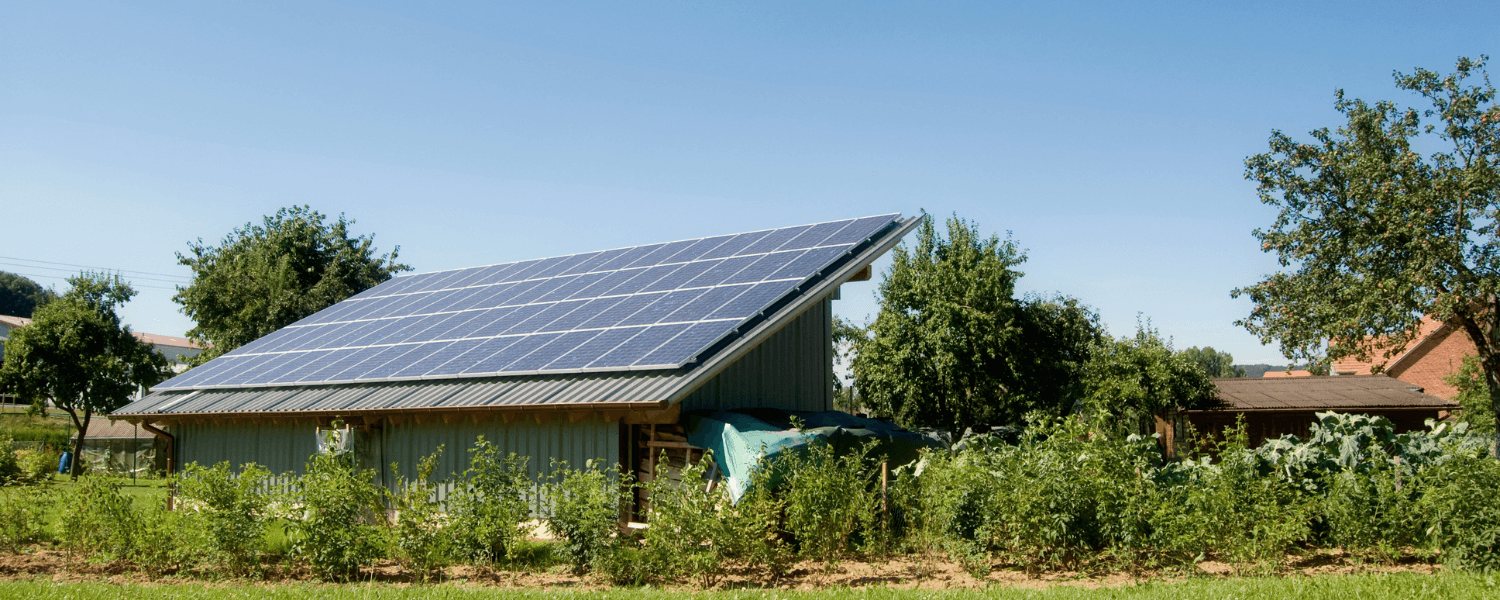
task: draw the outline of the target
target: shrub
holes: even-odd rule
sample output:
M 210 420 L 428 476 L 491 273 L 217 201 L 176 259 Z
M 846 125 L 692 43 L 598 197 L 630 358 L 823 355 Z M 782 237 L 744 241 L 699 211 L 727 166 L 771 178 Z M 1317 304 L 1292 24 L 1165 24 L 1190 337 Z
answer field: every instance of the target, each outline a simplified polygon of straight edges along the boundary
M 0 431 L 0 485 L 8 484 L 18 477 L 21 471 L 19 467 L 15 450 L 13 448 L 12 441 L 8 433 Z
M 438 489 L 430 480 L 443 449 L 440 445 L 435 452 L 419 461 L 416 479 L 409 481 L 400 479 L 397 465 L 392 463 L 392 471 L 398 482 L 399 490 L 393 498 L 396 517 L 393 529 L 393 545 L 399 556 L 408 567 L 422 574 L 424 580 L 436 569 L 444 567 L 448 562 L 450 552 L 449 533 L 444 530 L 441 506 L 438 500 Z
M 1360 473 L 1346 470 L 1329 476 L 1324 483 L 1326 494 L 1321 511 L 1328 529 L 1327 539 L 1352 553 L 1373 555 L 1386 560 L 1398 558 L 1402 547 L 1419 543 L 1421 530 L 1419 524 L 1415 481 L 1409 476 L 1403 477 L 1398 466 L 1389 466 Z
M 19 472 L 13 481 L 24 484 L 37 484 L 51 481 L 52 474 L 56 471 L 60 456 L 58 452 L 41 450 L 24 449 L 15 451 L 16 460 Z
M 380 529 L 370 523 L 376 520 L 375 513 L 381 510 L 381 489 L 374 485 L 372 471 L 356 469 L 349 454 L 318 454 L 307 463 L 306 473 L 297 480 L 294 500 L 301 503 L 301 513 L 290 520 L 288 531 L 292 557 L 306 561 L 317 576 L 328 579 L 345 579 L 372 562 L 382 554 Z
M 205 532 L 211 559 L 221 564 L 232 574 L 244 574 L 259 568 L 261 547 L 270 496 L 265 489 L 270 473 L 254 463 L 243 465 L 238 475 L 234 474 L 226 461 L 206 469 L 195 463 L 189 465 L 177 479 L 178 493 L 185 507 L 195 511 L 195 521 Z
M 844 456 L 837 456 L 831 444 L 820 441 L 809 444 L 805 453 L 787 457 L 783 468 L 787 475 L 783 492 L 786 505 L 786 530 L 796 538 L 801 556 L 822 561 L 831 568 L 838 559 L 856 549 L 857 534 L 868 534 L 877 522 L 879 510 L 878 489 L 874 488 L 878 476 L 872 468 L 868 453 L 871 445 L 859 445 L 855 451 Z
M 660 460 L 651 480 L 644 485 L 650 499 L 647 528 L 644 535 L 644 547 L 639 560 L 647 572 L 663 580 L 670 581 L 688 577 L 695 579 L 704 587 L 712 586 L 725 572 L 726 537 L 719 514 L 720 504 L 726 503 L 721 490 L 709 491 L 704 478 L 707 466 L 713 457 L 709 452 L 699 463 L 682 466 L 675 481 L 670 475 L 665 455 Z
M 527 470 L 527 458 L 511 453 L 504 457 L 497 446 L 479 436 L 474 447 L 470 449 L 471 460 L 449 501 L 453 541 L 460 556 L 474 563 L 493 563 L 507 557 L 522 534 L 521 525 L 531 515 L 525 496 L 530 490 L 532 482 Z
M 1218 449 L 1218 464 L 1209 465 L 1200 462 L 1200 470 L 1172 501 L 1180 501 L 1186 514 L 1159 513 L 1158 517 L 1180 520 L 1177 526 L 1190 525 L 1195 531 L 1169 539 L 1166 544 L 1180 548 L 1187 543 L 1201 549 L 1200 554 L 1212 552 L 1232 562 L 1244 564 L 1275 564 L 1298 542 L 1309 538 L 1310 522 L 1316 507 L 1316 498 L 1301 492 L 1299 487 L 1281 477 L 1247 444 L 1248 437 L 1242 426 L 1232 432 Z M 1169 523 L 1159 520 L 1154 523 L 1159 528 L 1171 527 Z
M 138 516 L 132 508 L 130 498 L 121 493 L 118 482 L 96 477 L 80 477 L 75 488 L 62 494 L 59 538 L 71 556 L 94 557 L 98 556 L 110 559 L 122 558 L 129 555 L 135 541 L 139 525 Z
M 629 487 L 598 468 L 597 460 L 589 460 L 581 470 L 574 470 L 565 462 L 559 462 L 553 459 L 552 472 L 543 488 L 545 497 L 550 504 L 551 515 L 547 522 L 548 529 L 563 541 L 566 554 L 574 572 L 580 574 L 591 568 L 609 548 L 610 539 L 617 531 L 621 504 L 626 498 L 623 491 Z
M 1430 542 L 1440 550 L 1443 562 L 1450 567 L 1488 572 L 1500 570 L 1500 506 L 1495 501 L 1496 490 L 1500 490 L 1500 462 L 1481 453 L 1455 455 L 1452 459 L 1423 472 L 1424 495 L 1417 504 L 1427 520 Z
M 205 558 L 215 551 L 200 521 L 194 518 L 195 514 L 188 510 L 167 510 L 165 500 L 141 513 L 136 542 L 130 556 L 150 580 L 197 566 Z
M 0 491 L 0 550 L 17 553 L 24 545 L 40 541 L 45 523 L 45 516 L 54 496 L 49 489 L 37 487 L 24 487 Z

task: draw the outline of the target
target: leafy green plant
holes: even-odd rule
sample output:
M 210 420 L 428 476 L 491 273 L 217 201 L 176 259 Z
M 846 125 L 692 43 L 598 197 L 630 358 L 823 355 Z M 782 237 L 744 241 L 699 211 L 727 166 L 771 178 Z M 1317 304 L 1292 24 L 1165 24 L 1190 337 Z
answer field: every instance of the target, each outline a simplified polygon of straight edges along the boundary
M 166 510 L 166 502 L 162 501 L 140 513 L 140 525 L 130 557 L 148 578 L 155 579 L 197 566 L 207 557 L 216 551 L 215 547 L 197 514 L 190 510 Z
M 629 482 L 622 482 L 601 470 L 596 460 L 588 460 L 582 469 L 572 469 L 568 463 L 553 459 L 551 474 L 543 487 L 544 495 L 550 505 L 551 515 L 547 522 L 548 529 L 562 541 L 569 561 L 575 573 L 583 573 L 592 567 L 609 548 L 610 539 L 617 531 L 621 505 L 626 499 L 625 491 L 629 489 Z
M 18 473 L 11 481 L 27 485 L 47 483 L 51 481 L 52 473 L 56 470 L 59 460 L 59 453 L 54 451 L 27 449 L 20 449 L 15 451 Z
M 24 545 L 40 541 L 44 531 L 46 514 L 54 496 L 50 489 L 39 487 L 20 487 L 0 490 L 0 550 L 11 552 L 18 552 Z
M 211 558 L 232 574 L 241 575 L 259 568 L 261 545 L 271 497 L 265 489 L 271 473 L 253 463 L 243 465 L 238 474 L 234 473 L 227 462 L 222 462 L 208 469 L 195 463 L 189 465 L 176 480 L 178 494 L 185 508 L 194 511 L 196 519 L 206 534 Z
M 1423 475 L 1424 494 L 1417 504 L 1428 525 L 1426 533 L 1431 543 L 1440 550 L 1443 563 L 1454 568 L 1491 572 L 1500 570 L 1500 506 L 1495 501 L 1496 490 L 1500 490 L 1500 462 L 1478 452 L 1456 455 L 1451 459 L 1428 470 Z
M 349 455 L 328 453 L 313 456 L 307 464 L 306 473 L 298 478 L 292 501 L 300 504 L 300 514 L 295 514 L 288 527 L 292 556 L 307 562 L 316 576 L 329 579 L 346 579 L 382 555 L 382 531 L 373 524 L 381 507 L 382 490 L 373 483 L 373 471 L 356 469 Z
M 122 493 L 118 482 L 96 477 L 82 477 L 74 488 L 61 494 L 61 514 L 59 519 L 60 541 L 71 557 L 91 558 L 97 556 L 110 559 L 128 557 L 136 541 L 136 534 L 140 526 L 139 517 L 132 508 L 131 499 Z
M 859 446 L 851 453 L 841 456 L 836 455 L 832 444 L 818 441 L 809 445 L 806 453 L 788 457 L 783 467 L 787 475 L 783 492 L 786 505 L 786 529 L 796 538 L 801 556 L 822 561 L 830 569 L 841 557 L 856 550 L 857 535 L 869 532 L 879 513 L 878 490 L 873 489 L 878 475 L 872 470 L 868 444 Z
M 666 455 L 659 461 L 652 479 L 644 485 L 650 499 L 647 528 L 644 535 L 644 547 L 639 560 L 655 578 L 671 581 L 687 577 L 695 580 L 704 587 L 712 587 L 725 573 L 729 546 L 720 513 L 721 506 L 728 503 L 722 490 L 710 488 L 705 479 L 706 469 L 713 459 L 710 452 L 700 462 L 683 466 L 674 479 L 670 472 Z
M 391 465 L 398 482 L 398 491 L 393 497 L 396 518 L 392 531 L 394 548 L 408 567 L 421 574 L 425 581 L 435 569 L 440 569 L 448 564 L 451 551 L 449 533 L 444 528 L 444 519 L 436 485 L 431 480 L 444 447 L 440 446 L 435 452 L 419 461 L 416 479 L 408 481 L 400 478 L 396 463 Z
M 514 452 L 504 456 L 497 446 L 480 436 L 471 450 L 470 464 L 463 474 L 449 500 L 453 540 L 458 554 L 469 561 L 479 563 L 495 563 L 507 557 L 522 534 L 521 524 L 531 515 L 525 495 L 532 489 L 532 480 L 527 469 L 528 457 L 517 456 Z

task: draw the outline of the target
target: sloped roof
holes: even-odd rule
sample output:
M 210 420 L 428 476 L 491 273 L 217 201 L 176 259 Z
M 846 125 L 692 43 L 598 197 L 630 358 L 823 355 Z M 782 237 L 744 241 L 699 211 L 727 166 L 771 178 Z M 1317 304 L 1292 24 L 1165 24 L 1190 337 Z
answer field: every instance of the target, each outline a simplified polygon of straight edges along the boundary
M 1327 376 L 1275 378 L 1271 379 L 1247 378 L 1215 379 L 1220 398 L 1225 404 L 1224 410 L 1241 411 L 1336 410 L 1432 408 L 1437 409 L 1458 408 L 1457 404 L 1422 392 L 1420 387 L 1383 375 L 1359 375 L 1355 376 Z
M 30 324 L 31 319 L 29 318 L 7 315 L 0 315 L 0 323 L 14 327 L 23 327 Z
M 914 217 L 897 221 L 837 259 L 785 295 L 765 306 L 760 314 L 706 350 L 696 361 L 675 369 L 640 370 L 501 376 L 431 378 L 409 381 L 200 389 L 168 389 L 158 391 L 111 414 L 123 418 L 163 415 L 276 415 L 316 413 L 349 415 L 357 413 L 403 412 L 416 410 L 495 409 L 543 406 L 590 408 L 635 406 L 661 408 L 680 400 L 854 276 L 895 245 L 921 221 Z
M 1351 373 L 1355 375 L 1367 375 L 1372 373 L 1375 364 L 1383 362 L 1385 371 L 1391 371 L 1424 346 L 1440 338 L 1452 326 L 1429 316 L 1423 316 L 1418 323 L 1416 332 L 1413 338 L 1400 353 L 1394 355 L 1387 359 L 1383 354 L 1391 348 L 1387 339 L 1376 339 L 1372 351 L 1371 361 L 1364 361 L 1354 357 L 1346 357 L 1334 363 L 1331 368 L 1334 373 Z
M 139 332 L 131 332 L 135 337 L 144 343 L 167 346 L 197 349 L 202 349 L 199 345 L 186 338 Z M 0 315 L 0 323 L 14 327 L 24 327 L 29 325 L 34 319 L 8 315 Z

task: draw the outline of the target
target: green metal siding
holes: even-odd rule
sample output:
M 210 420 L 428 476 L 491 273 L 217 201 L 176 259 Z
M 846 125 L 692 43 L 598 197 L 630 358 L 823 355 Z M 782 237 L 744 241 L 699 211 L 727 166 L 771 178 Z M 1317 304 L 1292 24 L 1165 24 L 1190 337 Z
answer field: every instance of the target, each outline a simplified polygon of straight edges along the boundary
M 528 418 L 509 425 L 496 420 L 476 425 L 468 421 L 458 424 L 441 423 L 389 425 L 379 435 L 383 446 L 381 466 L 389 472 L 391 463 L 397 463 L 401 475 L 406 478 L 415 475 L 417 462 L 441 446 L 445 447 L 434 476 L 438 478 L 460 473 L 467 467 L 472 447 L 480 434 L 505 452 L 529 457 L 529 469 L 534 474 L 546 471 L 552 457 L 580 468 L 589 459 L 603 459 L 607 465 L 618 462 L 618 441 L 619 425 L 592 418 L 574 424 L 560 418 L 541 425 Z
M 682 404 L 684 410 L 705 409 L 721 410 L 764 407 L 806 411 L 832 410 L 832 304 L 829 298 L 814 303 L 801 315 L 731 364 L 688 396 Z
M 171 429 L 176 441 L 179 464 L 186 465 L 195 462 L 204 466 L 211 466 L 227 460 L 236 469 L 246 463 L 255 462 L 273 473 L 302 472 L 308 458 L 317 452 L 316 428 L 312 425 L 235 424 L 174 424 Z

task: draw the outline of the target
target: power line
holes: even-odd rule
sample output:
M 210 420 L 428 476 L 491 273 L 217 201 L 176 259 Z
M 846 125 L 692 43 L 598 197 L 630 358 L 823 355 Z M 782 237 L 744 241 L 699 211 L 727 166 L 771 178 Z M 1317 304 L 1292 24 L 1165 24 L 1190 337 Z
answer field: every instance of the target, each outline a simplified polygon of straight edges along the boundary
M 13 263 L 5 261 L 0 261 L 0 265 L 4 265 L 24 268 L 29 269 L 39 269 L 52 271 L 69 272 L 77 273 L 68 269 L 57 267 L 49 267 L 37 265 L 31 265 L 19 263 Z M 144 280 L 164 283 L 179 284 L 186 284 L 187 282 L 180 280 L 172 280 L 136 275 L 126 275 L 122 274 L 123 277 L 132 281 L 137 280 Z
M 66 277 L 55 275 L 45 275 L 30 273 L 16 272 L 16 274 L 26 277 L 40 279 L 54 279 L 66 281 Z M 129 284 L 133 287 L 158 290 L 173 291 L 177 291 L 177 289 L 172 287 L 164 287 L 132 283 Z
M 115 269 L 67 263 L 4 256 L 0 256 L 0 259 L 16 261 L 73 267 L 93 270 L 98 271 L 112 271 L 124 273 L 134 273 L 138 274 L 179 279 L 189 279 L 178 275 L 123 269 Z M 28 265 L 16 265 L 19 266 L 30 266 Z

